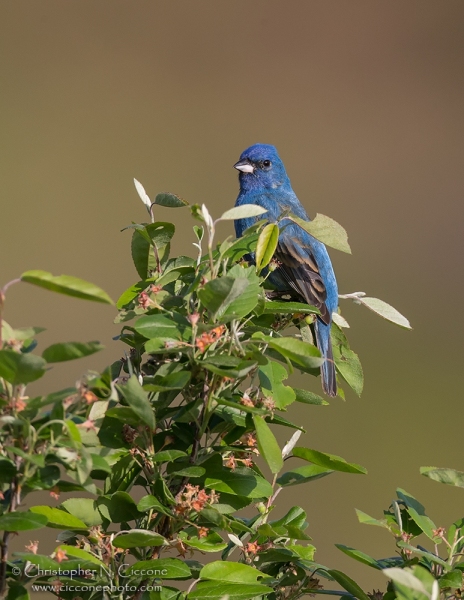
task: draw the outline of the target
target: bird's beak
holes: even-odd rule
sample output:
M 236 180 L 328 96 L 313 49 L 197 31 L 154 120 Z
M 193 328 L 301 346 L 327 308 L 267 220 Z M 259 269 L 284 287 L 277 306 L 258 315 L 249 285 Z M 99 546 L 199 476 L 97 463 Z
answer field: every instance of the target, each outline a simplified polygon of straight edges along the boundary
M 245 159 L 238 162 L 234 165 L 234 169 L 235 168 L 241 172 L 246 173 L 253 173 L 255 168 L 254 167 L 247 159 Z

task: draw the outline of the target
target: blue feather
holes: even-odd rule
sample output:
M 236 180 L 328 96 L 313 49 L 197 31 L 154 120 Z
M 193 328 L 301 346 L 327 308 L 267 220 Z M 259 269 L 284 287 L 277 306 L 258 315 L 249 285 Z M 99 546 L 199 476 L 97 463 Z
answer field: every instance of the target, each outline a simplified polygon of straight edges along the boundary
M 321 312 L 315 323 L 316 342 L 322 356 L 326 359 L 321 368 L 322 385 L 326 395 L 335 396 L 337 392 L 336 376 L 331 343 L 330 332 L 333 312 L 337 310 L 338 302 L 338 293 L 337 284 L 331 261 L 325 246 L 293 222 L 284 218 L 279 223 L 280 232 L 278 247 L 274 256 L 279 262 L 277 269 L 270 274 L 269 279 L 278 292 L 290 294 L 294 299 L 316 306 Z M 290 212 L 302 219 L 310 220 L 293 190 L 284 166 L 274 146 L 262 144 L 255 144 L 244 151 L 235 166 L 239 171 L 240 190 L 235 206 L 247 204 L 259 205 L 269 211 L 263 216 L 271 222 L 277 222 L 282 213 Z M 256 216 L 235 221 L 236 236 L 240 237 L 246 229 L 256 222 Z

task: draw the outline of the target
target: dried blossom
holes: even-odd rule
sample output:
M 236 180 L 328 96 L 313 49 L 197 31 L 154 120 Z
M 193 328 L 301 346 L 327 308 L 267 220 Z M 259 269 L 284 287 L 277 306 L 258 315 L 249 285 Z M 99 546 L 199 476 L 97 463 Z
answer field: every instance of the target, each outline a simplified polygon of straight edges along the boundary
M 371 599 L 369 600 L 383 600 L 384 594 L 384 593 L 379 590 L 373 590 L 371 593 L 367 592 L 367 596 Z
M 235 456 L 232 453 L 227 459 L 225 462 L 225 466 L 233 470 L 235 469 L 237 465 Z
M 123 425 L 122 432 L 122 436 L 125 442 L 129 444 L 133 444 L 135 440 L 138 436 L 139 434 L 135 428 L 134 430 L 134 428 L 127 423 Z
M 194 486 L 191 484 L 187 484 L 182 491 L 177 494 L 176 499 L 176 505 L 175 509 L 178 514 L 185 514 L 192 510 L 199 512 L 204 508 L 206 504 L 212 504 L 218 501 L 218 495 L 213 491 L 209 494 L 198 486 Z
M 249 542 L 244 546 L 243 550 L 246 554 L 251 555 L 255 555 L 260 550 L 260 546 L 255 542 Z
M 195 343 L 196 347 L 203 353 L 209 346 L 221 338 L 224 333 L 226 329 L 224 325 L 221 325 L 207 332 L 205 332 L 200 336 L 196 338 Z
M 245 392 L 240 400 L 240 404 L 241 404 L 244 406 L 250 407 L 254 407 L 255 405 L 253 401 L 246 392 Z
M 198 538 L 202 538 L 207 537 L 209 532 L 208 528 L 204 527 L 200 527 L 198 530 L 197 535 L 198 533 Z
M 37 554 L 38 549 L 39 545 L 39 541 L 37 540 L 33 541 L 29 541 L 31 542 L 27 545 L 25 547 L 26 550 L 34 554 Z
M 87 431 L 92 430 L 92 431 L 97 432 L 97 429 L 94 422 L 91 419 L 87 419 L 85 422 L 78 424 L 78 427 L 82 427 L 86 429 Z
M 55 486 L 55 487 L 51 489 L 50 494 L 51 497 L 56 500 L 59 500 L 60 496 L 60 492 L 59 488 Z
M 55 551 L 54 558 L 58 563 L 60 563 L 64 560 L 67 560 L 68 558 L 67 554 L 66 553 L 63 549 L 59 548 Z
M 198 322 L 200 318 L 200 314 L 196 312 L 196 313 L 189 314 L 187 318 L 191 324 L 193 326 L 197 325 Z

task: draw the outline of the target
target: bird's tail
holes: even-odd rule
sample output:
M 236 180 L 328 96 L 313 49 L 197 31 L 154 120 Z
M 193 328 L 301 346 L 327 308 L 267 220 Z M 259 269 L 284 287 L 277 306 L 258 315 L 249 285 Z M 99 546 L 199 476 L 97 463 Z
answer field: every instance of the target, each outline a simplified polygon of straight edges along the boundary
M 333 397 L 337 395 L 337 388 L 335 364 L 333 359 L 333 355 L 330 334 L 331 325 L 317 320 L 315 324 L 317 346 L 322 356 L 326 359 L 321 368 L 321 376 L 323 389 L 326 394 Z

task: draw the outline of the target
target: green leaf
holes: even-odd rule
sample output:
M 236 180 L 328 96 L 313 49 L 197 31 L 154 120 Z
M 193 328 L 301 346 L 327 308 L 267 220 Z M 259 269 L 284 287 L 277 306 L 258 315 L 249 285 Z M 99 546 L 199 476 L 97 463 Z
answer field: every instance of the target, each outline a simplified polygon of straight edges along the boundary
M 135 267 L 141 279 L 145 280 L 149 278 L 152 272 L 157 270 L 157 260 L 152 246 L 156 246 L 159 258 L 162 264 L 167 260 L 169 251 L 169 243 L 173 236 L 175 231 L 174 225 L 170 223 L 160 222 L 156 222 L 141 226 L 132 226 L 135 230 L 132 237 L 131 247 L 132 257 Z
M 10 483 L 14 476 L 16 475 L 17 471 L 15 464 L 9 459 L 5 458 L 0 458 L 0 483 Z
M 342 572 L 337 570 L 328 570 L 329 575 L 333 577 L 343 588 L 359 600 L 369 600 L 369 597 L 363 591 L 355 581 Z
M 274 361 L 270 360 L 267 364 L 260 366 L 258 374 L 263 393 L 266 396 L 270 396 L 278 409 L 283 409 L 294 401 L 296 397 L 295 391 L 289 386 L 285 386 L 282 382 L 289 377 L 286 368 L 282 365 Z
M 172 450 L 164 450 L 157 452 L 153 458 L 153 462 L 158 463 L 164 463 L 171 462 L 179 458 L 187 456 L 186 452 L 179 450 L 174 449 Z
M 257 216 L 261 215 L 267 212 L 267 210 L 257 205 L 247 204 L 235 207 L 224 212 L 218 220 L 235 220 Z
M 205 284 L 202 288 L 198 290 L 198 296 L 203 306 L 207 308 L 213 317 L 224 312 L 233 301 L 242 296 L 250 282 L 245 278 L 222 277 L 214 279 Z
M 256 415 L 252 416 L 256 431 L 258 448 L 261 454 L 268 465 L 272 473 L 275 474 L 281 470 L 283 466 L 282 452 L 273 433 L 262 416 Z
M 13 446 L 7 446 L 6 449 L 16 455 L 19 456 L 25 460 L 34 464 L 39 467 L 44 467 L 45 463 L 45 456 L 42 454 L 29 454 L 20 449 Z
M 36 515 L 43 515 L 48 520 L 47 525 L 49 527 L 64 529 L 87 529 L 87 525 L 78 518 L 60 509 L 47 506 L 34 506 L 29 510 Z
M 293 388 L 296 396 L 296 401 L 307 404 L 318 405 L 328 405 L 329 403 L 324 399 L 318 395 L 314 393 L 309 391 L 296 388 Z
M 110 297 L 102 289 L 95 285 L 75 277 L 63 275 L 59 276 L 54 276 L 48 272 L 40 270 L 32 270 L 22 273 L 21 280 L 55 292 L 78 298 L 109 304 L 114 304 Z
M 2 337 L 3 341 L 11 341 L 15 340 L 20 341 L 25 341 L 34 338 L 38 334 L 46 330 L 45 328 L 39 327 L 26 327 L 14 329 L 9 325 L 6 321 L 2 320 Z
M 278 478 L 277 482 L 280 486 L 285 487 L 308 482 L 331 474 L 334 471 L 315 465 L 308 465 L 306 466 L 299 467 L 285 473 Z
M 9 584 L 8 595 L 6 596 L 6 600 L 30 600 L 30 596 L 26 588 L 21 585 L 17 584 Z
M 461 571 L 457 569 L 455 569 L 441 576 L 439 580 L 439 584 L 441 589 L 447 588 L 458 589 L 462 588 L 463 575 Z
M 192 330 L 187 320 L 182 315 L 176 315 L 171 317 L 161 314 L 154 314 L 141 317 L 137 321 L 134 327 L 137 332 L 148 339 L 158 338 L 182 341 L 191 341 L 192 334 Z
M 464 472 L 453 469 L 446 468 L 428 467 L 420 467 L 420 473 L 425 476 L 435 481 L 449 485 L 460 487 L 464 487 Z
M 412 329 L 412 328 L 407 318 L 400 313 L 393 307 L 380 299 L 368 297 L 360 297 L 357 301 L 371 310 L 385 319 L 406 329 Z
M 160 512 L 167 515 L 171 515 L 171 511 L 170 511 L 155 497 L 151 495 L 147 495 L 142 498 L 137 505 L 137 510 L 141 512 L 146 512 L 153 509 L 155 513 L 156 512 Z
M 124 575 L 127 576 L 136 576 L 142 579 L 149 578 L 155 578 L 179 580 L 188 579 L 191 577 L 191 571 L 185 562 L 175 558 L 167 558 L 165 559 L 156 559 L 136 562 L 133 566 L 128 567 Z
M 157 392 L 161 392 L 173 390 L 178 390 L 182 389 L 189 383 L 191 375 L 190 371 L 180 371 L 164 376 L 156 376 L 148 382 L 144 383 L 144 388 L 146 391 Z
M 425 514 L 425 510 L 422 504 L 404 490 L 398 488 L 397 491 L 398 497 L 406 504 L 408 513 L 413 520 L 424 533 L 428 537 L 434 541 L 436 537 L 433 533 L 437 528 L 431 519 Z
M 288 537 L 292 539 L 293 540 L 301 540 L 310 541 L 312 538 L 302 530 L 292 525 L 288 525 L 286 528 Z
M 389 529 L 386 520 L 380 520 L 376 519 L 361 511 L 357 509 L 355 509 L 359 522 L 363 524 L 374 525 Z
M 272 487 L 268 481 L 256 474 L 253 470 L 243 467 L 239 467 L 232 471 L 226 468 L 220 469 L 214 467 L 206 469 L 205 487 L 221 492 L 243 496 L 250 498 L 268 498 L 272 493 Z
M 153 284 L 156 280 L 156 276 L 145 280 L 140 281 L 126 289 L 119 298 L 116 303 L 116 309 L 121 310 L 129 305 L 138 297 L 140 293 L 146 290 L 150 284 Z
M 266 301 L 264 308 L 264 314 L 293 314 L 297 313 L 304 314 L 320 314 L 320 310 L 312 306 L 305 303 L 295 302 L 286 302 L 270 301 Z
M 216 366 L 217 363 L 223 361 L 216 360 L 220 357 L 209 356 L 204 360 L 206 361 L 201 363 L 203 368 L 222 377 L 239 378 L 243 377 L 255 368 L 258 364 L 254 361 L 246 360 L 240 361 L 233 367 L 220 367 Z M 229 358 L 235 358 L 234 356 Z
M 148 394 L 143 389 L 135 375 L 132 375 L 125 385 L 119 385 L 117 386 L 126 401 L 132 410 L 139 416 L 143 423 L 149 427 L 153 432 L 156 426 L 154 412 L 154 411 L 148 399 Z
M 258 239 L 256 250 L 256 266 L 259 271 L 268 265 L 272 259 L 277 246 L 279 235 L 279 227 L 274 223 L 269 223 L 261 232 Z
M 0 350 L 0 376 L 10 383 L 15 385 L 21 383 L 25 384 L 35 381 L 43 376 L 46 371 L 46 363 L 44 359 L 38 356 L 29 353 L 25 354 L 16 352 L 12 350 Z
M 193 229 L 198 241 L 201 242 L 203 238 L 204 234 L 204 228 L 199 226 L 194 225 L 193 228 Z
M 419 578 L 415 576 L 410 568 L 403 569 L 394 567 L 395 568 L 388 568 L 383 570 L 384 575 L 391 579 L 396 583 L 415 591 L 425 595 L 426 597 L 430 598 L 430 595 L 427 590 L 423 583 Z
M 201 569 L 200 574 L 201 579 L 215 580 L 224 582 L 245 583 L 255 583 L 264 576 L 260 571 L 255 568 L 242 563 L 234 562 L 215 561 L 206 565 Z
M 423 557 L 427 559 L 427 562 L 433 562 L 440 565 L 446 570 L 451 566 L 445 561 L 441 559 L 436 555 L 431 552 L 423 550 L 405 542 L 401 541 L 397 541 L 397 546 L 405 549 L 411 552 Z
M 41 514 L 36 514 L 30 511 L 24 511 L 20 512 L 12 512 L 3 514 L 0 518 L 0 530 L 5 531 L 22 531 L 39 529 L 45 526 L 48 521 L 47 517 Z
M 236 265 L 228 271 L 228 276 L 237 280 L 242 279 L 248 281 L 248 285 L 241 294 L 240 296 L 231 301 L 225 309 L 221 309 L 218 314 L 224 320 L 229 320 L 232 318 L 243 318 L 253 310 L 258 304 L 261 290 L 259 277 L 257 276 L 255 268 L 251 267 L 245 268 L 239 265 Z
M 218 552 L 224 550 L 228 545 L 222 538 L 219 534 L 212 530 L 207 537 L 199 538 L 196 536 L 190 538 L 182 537 L 182 541 L 185 545 L 189 547 L 194 548 L 202 552 Z M 203 517 L 203 511 L 202 514 Z
M 214 504 L 214 508 L 221 514 L 230 514 L 242 509 L 252 503 L 253 499 L 248 497 L 229 494 L 221 492 L 218 503 Z
M 320 452 L 320 451 L 310 449 L 302 447 L 295 447 L 293 450 L 293 455 L 296 456 L 320 466 L 334 471 L 338 471 L 350 473 L 357 473 L 366 474 L 367 470 L 363 467 L 357 464 L 352 463 L 348 463 L 342 458 L 335 455 Z
M 253 334 L 252 338 L 264 341 L 272 348 L 278 352 L 283 356 L 298 364 L 310 369 L 319 367 L 324 361 L 320 354 L 319 350 L 311 344 L 294 338 L 289 337 L 275 338 L 263 335 L 260 331 Z
M 134 530 L 125 531 L 118 533 L 113 539 L 112 543 L 113 547 L 126 549 L 139 547 L 160 546 L 168 544 L 165 538 L 159 534 L 149 531 L 141 529 L 132 529 Z
M 61 506 L 67 510 L 70 514 L 79 519 L 89 527 L 94 527 L 102 524 L 103 521 L 100 513 L 96 506 L 96 502 L 91 498 L 70 498 L 61 503 Z
M 25 485 L 28 489 L 43 490 L 50 489 L 56 485 L 60 479 L 60 468 L 56 465 L 47 465 L 42 468 L 37 469 L 27 480 Z
M 166 192 L 157 194 L 156 198 L 154 203 L 162 206 L 171 208 L 184 207 L 190 204 L 175 194 Z
M 50 346 L 43 351 L 42 356 L 47 362 L 52 363 L 78 359 L 87 356 L 89 356 L 105 348 L 100 342 L 94 341 L 93 342 L 83 343 L 78 342 L 60 343 L 54 344 Z
M 332 343 L 334 359 L 336 367 L 344 379 L 359 397 L 362 393 L 364 381 L 362 367 L 359 358 L 356 353 L 351 350 L 346 337 L 342 330 L 334 323 L 332 323 L 331 332 Z
M 285 548 L 293 552 L 300 558 L 304 560 L 313 561 L 316 548 L 312 545 L 303 546 L 294 544 L 288 544 Z
M 50 570 L 59 569 L 59 563 L 53 560 L 49 557 L 44 555 L 34 554 L 31 552 L 15 552 L 15 557 L 18 557 L 24 564 L 28 562 L 38 567 L 42 570 Z M 28 576 L 37 574 L 37 569 L 31 569 L 29 565 L 28 572 Z
M 368 555 L 360 551 L 350 547 L 340 544 L 335 544 L 336 547 L 344 553 L 354 559 L 362 563 L 372 567 L 378 570 L 382 570 L 380 566 L 376 560 Z
M 249 255 L 255 251 L 257 241 L 259 236 L 256 232 L 252 234 L 246 235 L 239 238 L 224 252 L 223 257 L 229 259 L 233 262 L 237 262 L 239 260 L 245 255 Z
M 326 245 L 346 253 L 351 254 L 351 249 L 349 245 L 346 230 L 334 220 L 322 214 L 317 214 L 313 220 L 309 221 L 302 219 L 291 214 L 286 217 L 299 225 L 303 229 L 315 238 L 322 242 Z
M 281 525 L 285 526 L 290 525 L 304 529 L 307 528 L 308 524 L 306 521 L 306 513 L 301 507 L 297 506 L 293 506 L 284 516 L 277 520 L 272 522 L 272 526 Z
M 206 581 L 198 583 L 194 590 L 188 594 L 188 600 L 226 600 L 253 600 L 257 598 L 264 598 L 273 591 L 270 587 L 259 584 L 247 584 L 213 581 Z
M 114 523 L 128 522 L 140 518 L 144 515 L 139 512 L 135 503 L 131 496 L 127 492 L 119 491 L 111 495 L 111 498 L 105 497 L 101 497 L 97 500 L 98 508 L 102 515 L 110 521 Z
M 69 557 L 78 558 L 95 564 L 104 567 L 104 563 L 91 553 L 77 547 L 63 544 L 56 548 L 56 550 L 60 549 L 66 552 Z
M 112 474 L 112 469 L 110 465 L 107 460 L 103 457 L 99 455 L 91 453 L 92 465 L 92 476 L 97 479 L 106 479 L 107 474 Z M 102 473 L 104 477 L 96 477 L 94 472 Z
M 346 319 L 339 313 L 337 312 L 333 312 L 332 315 L 332 320 L 341 328 L 350 328 L 350 326 Z
M 189 466 L 182 468 L 175 465 L 169 465 L 168 472 L 173 474 L 179 477 L 186 477 L 195 478 L 202 477 L 205 473 L 205 469 L 200 466 Z

